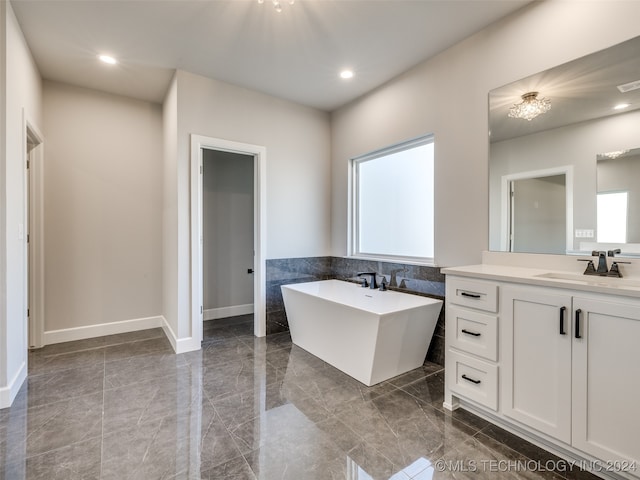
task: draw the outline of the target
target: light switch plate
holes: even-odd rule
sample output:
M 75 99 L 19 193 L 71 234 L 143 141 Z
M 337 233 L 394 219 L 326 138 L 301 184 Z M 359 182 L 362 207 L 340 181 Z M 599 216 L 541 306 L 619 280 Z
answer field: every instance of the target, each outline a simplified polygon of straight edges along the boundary
M 592 229 L 576 229 L 575 232 L 575 237 L 578 238 L 594 238 L 594 230 Z

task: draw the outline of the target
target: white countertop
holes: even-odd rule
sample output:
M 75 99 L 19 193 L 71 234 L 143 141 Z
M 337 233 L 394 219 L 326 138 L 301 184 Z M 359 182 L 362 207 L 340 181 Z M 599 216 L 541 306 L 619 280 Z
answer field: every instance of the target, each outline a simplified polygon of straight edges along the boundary
M 537 268 L 491 264 L 479 264 L 466 266 L 442 268 L 441 272 L 446 275 L 450 275 L 524 284 L 575 290 L 640 298 L 640 278 L 627 277 L 623 278 L 590 276 L 584 275 L 579 272 L 563 270 L 554 270 Z M 566 278 L 548 278 L 554 275 Z

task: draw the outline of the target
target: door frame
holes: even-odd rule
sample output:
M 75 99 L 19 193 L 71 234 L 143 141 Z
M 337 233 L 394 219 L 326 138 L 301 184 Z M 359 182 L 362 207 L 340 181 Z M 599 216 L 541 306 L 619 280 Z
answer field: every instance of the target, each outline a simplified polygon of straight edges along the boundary
M 566 203 L 566 242 L 566 251 L 574 250 L 573 242 L 573 165 L 566 165 L 552 168 L 508 174 L 501 177 L 501 200 L 500 235 L 500 251 L 511 252 L 511 247 L 510 228 L 512 211 L 511 204 L 511 183 L 516 180 L 531 179 L 559 175 L 565 175 Z
M 222 151 L 252 156 L 254 167 L 254 286 L 253 292 L 254 306 L 254 336 L 261 337 L 266 335 L 266 265 L 265 261 L 266 245 L 266 147 L 199 135 L 191 134 L 191 217 L 191 307 L 192 337 L 202 341 L 203 317 L 203 179 L 202 171 L 203 161 L 203 149 Z
M 28 324 L 27 347 L 40 348 L 44 346 L 44 336 L 45 314 L 44 302 L 45 296 L 45 286 L 44 215 L 44 136 L 23 108 L 23 160 L 25 167 L 25 190 L 24 217 L 27 221 L 25 244 L 25 271 L 27 275 L 25 282 L 25 314 L 29 313 L 25 319 Z M 28 149 L 28 142 L 35 144 L 29 153 Z M 27 160 L 29 160 L 29 167 L 27 170 Z

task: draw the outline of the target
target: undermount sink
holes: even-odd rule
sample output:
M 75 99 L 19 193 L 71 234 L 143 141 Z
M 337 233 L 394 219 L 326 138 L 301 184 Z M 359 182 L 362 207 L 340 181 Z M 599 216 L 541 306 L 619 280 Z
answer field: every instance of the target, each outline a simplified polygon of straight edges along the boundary
M 542 273 L 534 277 L 547 279 L 568 281 L 587 285 L 591 285 L 624 288 L 640 288 L 640 281 L 623 278 L 589 275 L 556 272 Z

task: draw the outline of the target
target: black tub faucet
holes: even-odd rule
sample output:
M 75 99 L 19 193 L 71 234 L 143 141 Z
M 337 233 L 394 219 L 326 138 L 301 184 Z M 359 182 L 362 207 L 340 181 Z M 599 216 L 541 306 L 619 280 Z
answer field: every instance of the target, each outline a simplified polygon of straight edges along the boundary
M 404 268 L 397 268 L 399 269 L 395 269 L 391 270 L 390 275 L 389 286 L 393 287 L 397 287 L 398 286 L 397 279 L 397 273 L 403 272 L 404 273 L 406 269 Z
M 369 288 L 373 289 L 377 289 L 378 287 L 376 279 L 378 273 L 374 272 L 359 272 L 361 273 L 357 273 L 357 277 L 368 276 L 370 276 Z

